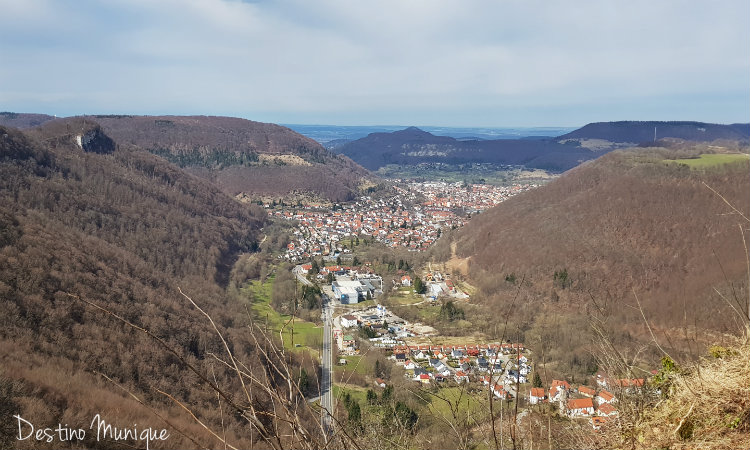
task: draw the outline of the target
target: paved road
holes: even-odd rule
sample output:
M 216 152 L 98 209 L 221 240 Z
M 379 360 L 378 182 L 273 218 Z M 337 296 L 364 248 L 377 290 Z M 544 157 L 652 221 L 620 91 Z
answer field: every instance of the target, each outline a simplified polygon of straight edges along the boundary
M 330 415 L 334 413 L 333 404 L 334 400 L 332 391 L 333 379 L 333 341 L 332 336 L 333 314 L 333 308 L 329 299 L 324 293 L 323 296 L 322 318 L 324 323 L 323 349 L 321 361 L 322 369 L 321 396 L 322 415 L 321 420 L 324 429 L 331 433 L 333 430 L 333 422 Z
M 293 272 L 299 281 L 305 285 L 310 286 L 314 284 L 308 280 L 305 275 L 306 275 L 299 265 L 293 269 Z

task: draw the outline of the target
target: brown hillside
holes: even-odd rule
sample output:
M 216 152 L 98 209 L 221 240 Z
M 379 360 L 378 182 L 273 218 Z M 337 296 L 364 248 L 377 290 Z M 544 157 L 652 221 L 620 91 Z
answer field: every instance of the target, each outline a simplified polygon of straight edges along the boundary
M 362 180 L 372 177 L 367 171 L 346 157 L 334 155 L 316 142 L 282 126 L 229 117 L 195 116 L 88 116 L 99 124 L 118 144 L 132 144 L 148 150 L 213 181 L 225 192 L 232 195 L 245 193 L 252 197 L 255 193 L 283 195 L 294 191 L 310 192 L 334 201 L 350 200 L 356 195 Z M 299 157 L 298 163 L 284 154 Z M 262 155 L 275 155 L 275 159 L 263 158 Z
M 196 150 L 218 150 L 278 154 L 290 153 L 304 155 L 311 160 L 327 156 L 325 149 L 316 142 L 289 129 L 275 124 L 256 122 L 240 118 L 207 116 L 128 116 L 101 115 L 87 117 L 101 124 L 111 137 L 122 144 L 128 143 L 147 149 L 165 149 L 176 153 Z
M 747 217 L 750 212 L 750 179 L 747 161 L 700 171 L 663 160 L 671 155 L 665 150 L 648 150 L 641 152 L 614 152 L 570 171 L 548 185 L 513 198 L 477 216 L 454 236 L 456 257 L 469 257 L 468 277 L 481 289 L 480 301 L 490 305 L 507 305 L 518 287 L 504 278 L 513 273 L 517 280 L 526 277 L 520 295 L 530 324 L 546 312 L 576 311 L 580 315 L 593 298 L 601 304 L 608 303 L 613 314 L 621 316 L 620 324 L 643 325 L 633 293 L 638 294 L 648 318 L 661 327 L 696 327 L 701 330 L 735 331 L 739 329 L 730 306 L 715 293 L 714 287 L 730 299 L 747 297 L 747 266 L 740 225 L 748 242 L 747 223 L 705 185 L 711 186 Z M 565 270 L 567 277 L 559 276 Z
M 48 128 L 34 132 L 34 140 L 17 130 L 0 128 L 0 347 L 0 408 L 6 420 L 0 428 L 0 448 L 112 448 L 113 442 L 88 439 L 84 442 L 16 442 L 10 414 L 18 414 L 40 427 L 62 424 L 86 428 L 97 412 L 118 428 L 137 424 L 170 429 L 169 448 L 219 447 L 219 443 L 157 388 L 188 404 L 198 417 L 216 430 L 227 424 L 227 438 L 240 448 L 251 448 L 249 425 L 223 403 L 223 418 L 218 410 L 216 394 L 178 359 L 182 357 L 208 378 L 215 372 L 219 384 L 234 393 L 242 392 L 236 377 L 210 357 L 210 352 L 225 356 L 222 343 L 206 319 L 178 293 L 179 286 L 211 314 L 237 355 L 260 378 L 270 359 L 261 356 L 250 329 L 245 308 L 223 288 L 237 254 L 256 250 L 266 215 L 260 208 L 246 206 L 225 195 L 209 183 L 189 175 L 145 151 L 121 149 L 105 154 L 85 151 Z M 177 352 L 172 355 L 153 340 L 68 294 L 95 302 L 162 339 Z M 174 425 L 167 424 L 100 375 L 105 375 L 139 397 Z M 264 392 L 255 392 L 255 407 L 266 412 L 273 410 Z M 268 372 L 271 386 L 277 381 L 273 372 Z M 182 436 L 183 431 L 196 439 L 197 443 Z
M 9 127 L 13 127 L 22 129 L 34 127 L 42 124 L 55 118 L 56 117 L 44 114 L 7 112 L 0 112 L 0 126 Z

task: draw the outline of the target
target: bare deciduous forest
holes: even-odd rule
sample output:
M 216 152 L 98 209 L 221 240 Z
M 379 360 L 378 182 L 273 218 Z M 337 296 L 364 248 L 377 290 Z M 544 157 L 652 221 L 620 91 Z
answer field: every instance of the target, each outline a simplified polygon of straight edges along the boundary
M 178 292 L 186 292 L 212 317 L 237 359 L 244 361 L 257 379 L 265 379 L 271 389 L 289 390 L 281 375 L 272 369 L 280 356 L 263 353 L 251 328 L 252 318 L 225 290 L 237 254 L 257 250 L 265 214 L 259 207 L 239 204 L 204 181 L 184 173 L 147 152 L 122 148 L 108 154 L 90 153 L 76 147 L 72 134 L 42 132 L 30 138 L 13 129 L 0 130 L 0 321 L 0 402 L 30 422 L 43 426 L 88 424 L 96 412 L 125 424 L 137 422 L 165 426 L 155 412 L 174 423 L 170 447 L 215 447 L 217 441 L 162 391 L 187 404 L 211 429 L 226 429 L 226 438 L 240 447 L 271 445 L 252 432 L 241 412 L 228 406 L 186 363 L 208 377 L 214 373 L 218 384 L 242 400 L 238 377 L 211 354 L 226 358 L 225 348 L 207 319 Z M 20 448 L 59 448 L 64 442 L 15 441 L 15 423 L 3 423 L 2 447 L 12 442 Z M 305 368 L 315 386 L 318 371 L 309 356 L 299 355 L 287 361 L 293 372 Z M 256 391 L 252 403 L 259 412 L 273 412 L 270 392 Z M 301 408 L 298 418 L 315 429 L 317 418 L 308 417 Z M 166 345 L 125 324 L 125 320 L 148 331 Z M 86 446 L 110 447 L 112 443 L 86 440 Z M 97 305 L 122 318 L 118 320 L 92 305 Z M 148 408 L 133 400 L 127 392 L 137 395 Z M 260 416 L 268 426 L 273 416 Z M 289 399 L 300 395 L 292 391 Z
M 131 117 L 56 119 L 24 132 L 0 127 L 0 318 L 0 405 L 36 424 L 86 424 L 96 412 L 126 422 L 171 423 L 170 447 L 216 447 L 224 440 L 239 448 L 323 446 L 321 423 L 304 398 L 315 394 L 320 374 L 314 356 L 304 351 L 284 354 L 258 330 L 241 291 L 247 279 L 266 280 L 274 266 L 267 254 L 284 249 L 289 238 L 289 224 L 269 222 L 261 207 L 232 200 L 233 186 L 255 191 L 290 173 L 299 178 L 325 170 L 312 149 L 311 166 L 255 166 L 255 150 L 184 149 L 176 145 L 157 155 L 114 138 L 99 120 L 128 121 Z M 747 297 L 746 220 L 750 206 L 747 161 L 695 170 L 674 160 L 706 152 L 706 146 L 675 144 L 670 148 L 617 151 L 569 172 L 544 187 L 517 196 L 473 218 L 465 228 L 449 232 L 427 253 L 398 252 L 363 240 L 356 255 L 383 275 L 388 286 L 404 267 L 423 267 L 430 258 L 447 261 L 455 279 L 475 286 L 470 303 L 443 302 L 435 324 L 443 335 L 465 335 L 476 329 L 491 339 L 522 341 L 531 349 L 546 386 L 557 375 L 574 383 L 591 383 L 591 375 L 608 367 L 596 343 L 604 341 L 646 367 L 655 367 L 664 350 L 648 344 L 656 337 L 668 351 L 686 361 L 703 354 L 707 345 L 744 331 L 745 304 L 735 301 Z M 464 388 L 454 388 L 457 399 L 441 398 L 437 388 L 414 386 L 375 350 L 365 349 L 359 364 L 339 371 L 336 380 L 363 392 L 372 385 L 371 372 L 388 379 L 389 389 L 369 389 L 363 401 L 340 393 L 338 447 L 469 447 L 490 444 L 489 410 L 460 411 Z M 589 434 L 541 407 L 529 411 L 524 429 L 518 431 L 508 418 L 498 426 L 520 447 L 546 441 L 548 446 L 609 445 L 618 440 L 593 442 Z M 282 314 L 296 311 L 297 280 L 283 265 L 278 267 L 269 303 Z M 62 442 L 15 441 L 13 423 L 0 427 L 0 446 L 13 444 L 20 448 L 58 448 Z M 304 318 L 318 320 L 317 295 L 302 293 Z M 374 429 L 363 429 L 360 406 L 383 417 Z M 200 164 L 182 169 L 165 161 L 174 156 Z M 311 178 L 306 186 L 323 189 L 329 181 L 323 176 Z M 423 320 L 407 308 L 394 308 L 407 320 Z M 170 127 L 171 118 L 137 119 L 154 121 L 153 127 Z M 339 185 L 328 194 L 345 198 L 352 192 Z M 179 405 L 186 405 L 207 427 L 203 427 Z M 111 443 L 87 441 L 86 445 L 108 448 Z M 138 143 L 154 142 L 149 130 Z M 233 369 L 232 357 L 245 364 Z M 247 392 L 243 380 L 257 387 Z
M 210 180 L 230 195 L 245 193 L 265 195 L 272 194 L 282 195 L 293 192 L 313 192 L 329 200 L 336 201 L 352 200 L 356 195 L 363 181 L 371 178 L 368 172 L 345 156 L 334 155 L 316 142 L 279 125 L 256 122 L 238 118 L 198 116 L 94 116 L 89 118 L 99 123 L 108 135 L 120 144 L 132 144 L 161 155 L 180 166 L 189 168 L 194 173 Z M 283 159 L 271 160 L 261 167 L 240 163 L 248 159 L 257 161 L 258 154 L 279 156 L 288 155 L 299 156 L 307 165 L 302 167 L 287 163 Z M 214 161 L 211 165 L 202 160 L 201 155 L 215 155 L 219 153 L 244 158 L 224 158 L 227 162 Z
M 590 317 L 597 311 L 606 310 L 609 326 L 617 344 L 629 347 L 651 340 L 638 304 L 660 338 L 678 354 L 699 353 L 721 333 L 737 334 L 745 330 L 742 321 L 738 321 L 734 309 L 747 311 L 747 303 L 736 300 L 747 298 L 747 254 L 742 240 L 748 241 L 747 228 L 741 226 L 750 208 L 750 182 L 747 161 L 695 171 L 673 159 L 701 153 L 706 147 L 682 145 L 683 149 L 645 149 L 614 152 L 572 170 L 548 185 L 513 198 L 471 220 L 469 224 L 439 242 L 432 253 L 443 260 L 469 258 L 466 276 L 479 290 L 472 302 L 479 305 L 475 314 L 468 308 L 471 322 L 490 333 L 508 317 L 511 329 L 520 328 L 530 346 L 535 342 L 555 342 L 546 349 L 550 360 L 559 362 L 560 373 L 573 373 L 579 379 L 597 371 L 591 350 Z M 656 361 L 658 353 L 646 354 L 644 360 Z

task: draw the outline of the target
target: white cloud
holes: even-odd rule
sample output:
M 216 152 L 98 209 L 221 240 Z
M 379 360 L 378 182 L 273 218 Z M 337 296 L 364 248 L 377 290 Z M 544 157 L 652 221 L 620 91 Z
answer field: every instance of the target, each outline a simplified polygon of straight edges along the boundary
M 643 115 L 656 109 L 670 116 L 662 119 L 684 119 L 685 104 L 693 95 L 709 107 L 698 120 L 728 121 L 749 120 L 746 104 L 750 97 L 750 33 L 744 22 L 750 11 L 747 1 L 685 4 L 677 1 L 456 1 L 310 1 L 138 0 L 56 2 L 0 0 L 0 56 L 4 61 L 0 74 L 0 108 L 47 111 L 61 114 L 90 112 L 201 113 L 241 115 L 261 120 L 327 122 L 326 117 L 349 122 L 394 123 L 393 117 L 424 124 L 424 120 L 440 120 L 442 124 L 512 125 L 554 125 L 604 113 L 600 104 L 608 103 L 613 117 L 626 112 L 641 118 L 633 100 L 643 101 Z M 517 109 L 540 109 L 537 123 L 529 110 L 523 123 L 495 123 L 491 120 L 512 120 Z M 557 121 L 540 111 L 546 107 L 564 111 L 567 105 L 569 112 Z M 721 97 L 712 112 L 710 99 L 713 94 Z M 726 102 L 726 93 L 735 93 L 737 102 Z M 658 101 L 672 101 L 672 105 L 653 105 Z

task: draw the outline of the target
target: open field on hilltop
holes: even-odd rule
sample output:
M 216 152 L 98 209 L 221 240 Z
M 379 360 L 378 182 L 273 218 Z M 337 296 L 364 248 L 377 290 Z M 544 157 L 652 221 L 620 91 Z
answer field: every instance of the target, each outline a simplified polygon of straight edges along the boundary
M 750 155 L 740 153 L 736 154 L 702 154 L 697 158 L 693 158 L 670 160 L 676 163 L 683 164 L 693 169 L 707 169 L 743 161 L 750 159 Z
M 267 324 L 268 333 L 277 336 L 281 328 L 291 320 L 291 316 L 279 313 L 272 308 L 270 304 L 273 285 L 276 276 L 270 276 L 263 282 L 256 280 L 247 283 L 241 290 L 245 298 L 251 301 L 251 309 L 260 323 L 262 328 Z M 287 324 L 282 335 L 285 348 L 294 350 L 307 349 L 317 352 L 322 345 L 323 335 L 323 329 L 312 323 L 295 318 L 294 325 L 294 334 L 292 340 L 291 323 Z
M 392 304 L 405 305 L 411 305 L 422 302 L 426 299 L 421 296 L 415 293 L 412 287 L 400 287 L 394 291 L 389 291 L 388 299 Z

